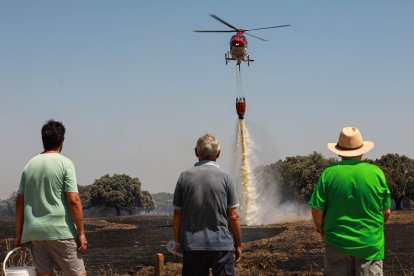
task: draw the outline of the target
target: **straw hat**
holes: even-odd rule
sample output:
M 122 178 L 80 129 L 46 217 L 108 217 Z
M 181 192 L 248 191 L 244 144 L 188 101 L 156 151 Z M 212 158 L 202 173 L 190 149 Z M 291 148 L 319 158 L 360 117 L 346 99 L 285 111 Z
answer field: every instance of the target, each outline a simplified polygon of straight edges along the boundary
M 341 130 L 337 143 L 328 143 L 328 149 L 337 154 L 344 157 L 353 157 L 362 155 L 370 151 L 374 147 L 374 143 L 370 141 L 363 141 L 362 136 L 358 128 L 352 127 L 346 127 Z

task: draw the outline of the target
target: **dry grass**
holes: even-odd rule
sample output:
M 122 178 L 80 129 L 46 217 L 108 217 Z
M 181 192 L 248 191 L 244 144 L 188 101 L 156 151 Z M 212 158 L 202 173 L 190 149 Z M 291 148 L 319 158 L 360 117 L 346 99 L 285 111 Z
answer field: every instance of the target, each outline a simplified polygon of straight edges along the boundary
M 266 275 L 322 275 L 323 267 L 323 256 L 324 248 L 320 237 L 315 231 L 312 221 L 304 221 L 263 227 L 271 227 L 275 232 L 273 237 L 244 243 L 242 261 L 236 265 L 237 275 L 245 276 Z M 386 256 L 384 262 L 384 275 L 395 275 L 414 276 L 414 242 L 412 238 L 414 227 L 414 211 L 408 212 L 395 212 L 386 227 Z M 118 274 L 107 264 L 101 270 L 88 273 L 93 276 L 140 275 L 154 275 L 154 267 L 146 267 L 136 271 L 132 270 L 125 274 Z M 31 264 L 31 255 L 26 251 L 19 251 L 9 262 L 8 266 L 25 265 Z M 179 258 L 175 258 L 172 262 L 167 262 L 164 267 L 164 275 L 169 276 L 181 275 L 181 264 Z M 118 227 L 117 223 L 109 223 L 104 220 L 91 220 L 94 225 L 108 229 L 129 228 L 127 222 L 119 221 L 122 225 Z M 10 251 L 14 246 L 14 238 L 6 238 L 0 241 L 1 248 Z M 148 252 L 153 255 L 156 252 Z M 0 275 L 4 275 L 1 270 Z

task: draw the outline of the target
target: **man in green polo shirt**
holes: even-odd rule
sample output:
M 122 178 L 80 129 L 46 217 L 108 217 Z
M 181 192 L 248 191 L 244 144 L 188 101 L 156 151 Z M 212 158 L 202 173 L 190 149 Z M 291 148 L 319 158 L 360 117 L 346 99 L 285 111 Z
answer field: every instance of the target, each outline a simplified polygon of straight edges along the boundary
M 339 155 L 342 161 L 330 165 L 323 171 L 309 203 L 312 208 L 312 215 L 317 230 L 326 244 L 324 262 L 324 275 L 382 275 L 383 271 L 384 245 L 384 224 L 390 216 L 390 192 L 384 174 L 381 169 L 372 164 L 362 161 L 362 155 L 374 148 L 374 143 L 370 141 L 363 141 L 362 136 L 357 128 L 347 127 L 340 132 L 338 143 L 328 143 L 328 149 Z

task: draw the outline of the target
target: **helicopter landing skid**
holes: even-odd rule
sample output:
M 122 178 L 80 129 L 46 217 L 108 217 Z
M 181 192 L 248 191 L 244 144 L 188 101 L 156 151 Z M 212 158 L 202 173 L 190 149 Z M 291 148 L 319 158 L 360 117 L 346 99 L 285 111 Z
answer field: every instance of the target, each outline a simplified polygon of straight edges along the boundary
M 236 65 L 239 67 L 240 70 L 240 65 L 242 61 L 247 62 L 248 66 L 250 65 L 250 62 L 254 62 L 254 60 L 249 58 L 251 57 L 248 55 L 247 55 L 242 59 L 237 59 L 231 56 L 230 52 L 225 52 L 225 58 L 226 66 L 230 60 L 238 61 Z
M 250 63 L 250 62 L 254 62 L 254 60 L 249 58 L 251 57 L 248 55 L 247 55 L 244 61 L 246 61 L 249 67 Z

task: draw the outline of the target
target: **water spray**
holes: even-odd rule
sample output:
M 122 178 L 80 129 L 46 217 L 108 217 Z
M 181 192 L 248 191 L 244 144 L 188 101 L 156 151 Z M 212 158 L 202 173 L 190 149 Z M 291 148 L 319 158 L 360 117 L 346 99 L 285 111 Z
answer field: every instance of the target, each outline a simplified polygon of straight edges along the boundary
M 242 223 L 249 225 L 256 225 L 277 223 L 293 221 L 305 220 L 310 218 L 310 213 L 306 203 L 290 202 L 283 201 L 280 191 L 280 185 L 271 173 L 256 168 L 260 167 L 259 158 L 258 147 L 251 138 L 245 123 L 244 117 L 246 110 L 246 104 L 242 79 L 240 71 L 236 69 L 236 85 L 237 89 L 236 104 L 236 111 L 239 119 L 238 122 L 237 139 L 236 160 L 237 174 L 239 177 L 240 211 Z

